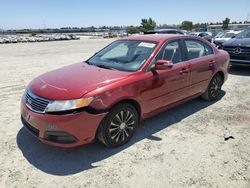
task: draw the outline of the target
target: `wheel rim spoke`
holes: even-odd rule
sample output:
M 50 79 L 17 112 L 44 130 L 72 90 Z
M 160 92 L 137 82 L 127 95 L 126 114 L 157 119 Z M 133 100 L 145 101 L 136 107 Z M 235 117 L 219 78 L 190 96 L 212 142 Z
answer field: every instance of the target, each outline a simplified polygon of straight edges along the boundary
M 133 115 L 128 111 L 127 112 L 127 116 L 125 122 L 126 123 L 130 121 L 131 119 L 132 117 L 133 119 Z
M 115 117 L 116 117 L 116 119 L 120 122 L 118 123 L 122 123 L 122 121 L 118 113 Z
M 116 128 L 110 128 L 109 131 L 111 133 L 117 130 L 119 130 L 119 127 L 114 127 Z
M 127 126 L 130 126 L 135 124 L 135 121 L 131 121 L 133 122 L 127 123 Z
M 124 132 L 126 137 L 130 136 L 129 135 L 129 134 L 125 128 Z
M 114 139 L 119 135 L 120 131 L 121 130 L 117 130 L 116 134 L 115 132 L 113 136 L 110 137 L 113 139 Z
M 120 139 L 121 133 L 121 131 L 119 131 L 117 137 L 116 136 L 116 141 L 117 143 Z
M 115 127 L 119 127 L 119 124 L 117 124 L 112 121 L 111 124 L 111 126 Z
M 122 131 L 122 141 L 126 140 L 125 139 L 125 131 Z

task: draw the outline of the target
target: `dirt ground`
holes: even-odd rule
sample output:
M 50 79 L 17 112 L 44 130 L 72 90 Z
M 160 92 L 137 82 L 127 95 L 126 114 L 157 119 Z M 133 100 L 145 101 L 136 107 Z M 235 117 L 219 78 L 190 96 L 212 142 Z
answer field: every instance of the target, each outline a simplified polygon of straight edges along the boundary
M 141 123 L 133 139 L 125 146 L 113 149 L 107 149 L 98 142 L 75 149 L 68 150 L 55 148 L 42 144 L 22 127 L 20 120 L 20 99 L 25 87 L 34 77 L 50 70 L 84 60 L 98 50 L 113 40 L 109 39 L 94 39 L 82 38 L 81 40 L 38 43 L 6 44 L 0 45 L 0 165 L 0 187 L 140 187 L 163 187 L 225 187 L 250 188 L 250 68 L 233 68 L 223 88 L 223 94 L 217 102 L 211 103 L 196 99 L 187 103 L 158 115 Z M 235 139 L 224 141 L 223 134 L 225 126 L 231 131 Z

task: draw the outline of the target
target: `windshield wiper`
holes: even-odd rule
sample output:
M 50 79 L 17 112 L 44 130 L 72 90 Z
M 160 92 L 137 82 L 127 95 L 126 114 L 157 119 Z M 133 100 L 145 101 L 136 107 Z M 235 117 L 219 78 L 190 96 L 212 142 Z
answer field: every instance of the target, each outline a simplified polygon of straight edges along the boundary
M 107 69 L 114 70 L 116 69 L 103 65 L 90 64 L 101 68 Z

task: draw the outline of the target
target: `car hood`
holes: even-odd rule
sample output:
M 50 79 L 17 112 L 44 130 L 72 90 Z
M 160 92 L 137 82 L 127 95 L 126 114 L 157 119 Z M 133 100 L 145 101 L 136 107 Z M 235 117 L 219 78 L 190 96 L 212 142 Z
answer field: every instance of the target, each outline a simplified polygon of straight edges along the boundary
M 235 39 L 231 39 L 224 43 L 223 45 L 226 46 L 240 46 L 238 47 L 243 46 L 250 47 L 250 38 L 233 38 Z
M 84 95 L 89 92 L 111 83 L 115 82 L 129 76 L 132 72 L 125 72 L 119 71 L 100 68 L 95 66 L 86 64 L 82 62 L 61 68 L 44 74 L 38 77 L 32 81 L 28 87 L 31 92 L 41 97 L 52 100 L 65 100 L 81 98 Z
M 213 40 L 217 42 L 222 42 L 230 40 L 232 38 L 217 38 Z

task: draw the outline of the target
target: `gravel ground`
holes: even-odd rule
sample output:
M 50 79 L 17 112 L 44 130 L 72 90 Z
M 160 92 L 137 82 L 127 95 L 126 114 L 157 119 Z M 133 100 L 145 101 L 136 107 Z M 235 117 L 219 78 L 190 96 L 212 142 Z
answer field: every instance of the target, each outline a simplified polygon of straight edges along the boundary
M 250 68 L 233 68 L 229 77 L 223 88 L 223 94 L 217 102 L 211 103 L 196 99 L 187 103 L 158 115 L 141 123 L 136 135 L 127 145 L 114 149 L 108 149 L 97 142 L 90 145 L 70 150 L 55 148 L 42 144 L 25 130 L 21 124 L 19 107 L 20 99 L 25 87 L 32 79 L 40 74 L 56 68 L 71 64 L 85 59 L 104 46 L 112 41 L 111 39 L 93 39 L 83 38 L 77 41 L 63 41 L 57 42 L 12 44 L 0 45 L 0 99 L 0 187 L 146 187 L 241 187 L 250 188 Z M 224 141 L 223 134 L 225 126 L 231 131 L 235 139 Z

